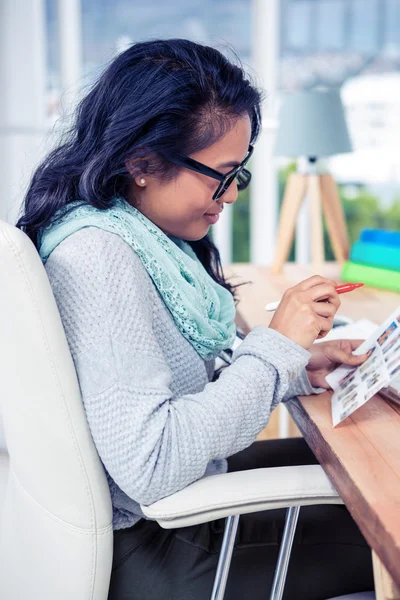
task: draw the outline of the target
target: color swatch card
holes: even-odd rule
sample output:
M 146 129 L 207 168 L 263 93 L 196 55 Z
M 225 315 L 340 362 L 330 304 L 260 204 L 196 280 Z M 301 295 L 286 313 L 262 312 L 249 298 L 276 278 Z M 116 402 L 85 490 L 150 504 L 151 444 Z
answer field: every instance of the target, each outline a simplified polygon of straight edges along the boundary
M 327 376 L 326 380 L 333 390 L 332 401 L 332 414 L 333 426 L 335 426 L 365 403 L 383 387 L 387 386 L 390 381 L 400 372 L 400 305 L 357 349 L 354 354 L 368 354 L 367 360 L 361 365 L 355 368 L 343 365 L 339 367 Z

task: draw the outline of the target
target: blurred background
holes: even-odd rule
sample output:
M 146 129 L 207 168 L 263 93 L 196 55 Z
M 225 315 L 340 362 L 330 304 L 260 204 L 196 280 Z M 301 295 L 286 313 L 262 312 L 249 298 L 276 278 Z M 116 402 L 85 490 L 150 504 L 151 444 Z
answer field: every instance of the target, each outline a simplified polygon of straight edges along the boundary
M 354 152 L 329 158 L 325 163 L 339 185 L 351 241 L 355 240 L 363 227 L 398 229 L 400 225 L 400 154 L 398 148 L 400 137 L 400 0 L 8 0 L 0 0 L 0 218 L 15 222 L 31 172 L 47 151 L 57 143 L 71 119 L 75 105 L 112 58 L 133 42 L 155 38 L 182 37 L 214 46 L 234 60 L 236 52 L 251 77 L 266 93 L 263 130 L 252 160 L 253 181 L 250 188 L 241 194 L 232 211 L 226 211 L 213 232 L 225 262 L 250 262 L 269 265 L 272 261 L 279 207 L 288 173 L 296 167 L 292 161 L 274 156 L 273 145 L 279 123 L 279 105 L 283 93 L 324 86 L 340 88 Z M 291 254 L 291 260 L 297 259 L 301 250 L 298 240 Z M 326 258 L 332 260 L 332 252 L 326 236 Z

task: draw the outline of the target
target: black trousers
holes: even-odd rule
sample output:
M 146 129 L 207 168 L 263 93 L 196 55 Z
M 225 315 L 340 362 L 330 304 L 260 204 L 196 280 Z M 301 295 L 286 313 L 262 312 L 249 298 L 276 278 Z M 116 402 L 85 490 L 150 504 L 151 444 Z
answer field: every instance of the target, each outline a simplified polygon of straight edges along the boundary
M 210 598 L 223 535 L 224 519 L 212 522 L 173 530 L 164 530 L 156 522 L 142 520 L 130 529 L 114 531 L 114 555 L 109 600 L 206 600 Z M 372 569 L 371 551 L 358 528 L 343 505 L 306 506 L 301 509 L 290 561 L 283 600 L 322 600 L 343 594 L 374 589 Z M 245 515 L 240 518 L 238 531 L 224 600 L 267 600 L 271 588 L 280 545 L 286 510 L 280 509 Z M 318 464 L 316 458 L 302 438 L 256 442 L 251 447 L 227 459 L 230 471 L 276 466 Z

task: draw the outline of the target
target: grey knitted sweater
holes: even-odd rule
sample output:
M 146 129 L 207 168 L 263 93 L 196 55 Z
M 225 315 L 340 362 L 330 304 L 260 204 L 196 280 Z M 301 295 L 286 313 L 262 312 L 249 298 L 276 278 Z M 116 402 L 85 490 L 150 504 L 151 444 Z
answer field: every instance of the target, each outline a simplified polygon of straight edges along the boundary
M 219 378 L 213 383 L 214 361 L 205 362 L 182 335 L 137 255 L 119 236 L 90 226 L 72 234 L 55 249 L 46 263 L 46 269 L 60 313 L 77 373 L 90 430 L 107 475 L 112 499 L 114 529 L 129 527 L 143 517 L 139 504 L 148 505 L 183 488 L 201 477 L 226 471 L 226 458 L 250 445 L 267 423 L 271 412 L 279 402 L 299 394 L 309 394 L 313 392 L 304 369 L 310 357 L 309 352 L 275 331 L 263 326 L 256 326 L 234 352 L 232 364 L 223 370 Z

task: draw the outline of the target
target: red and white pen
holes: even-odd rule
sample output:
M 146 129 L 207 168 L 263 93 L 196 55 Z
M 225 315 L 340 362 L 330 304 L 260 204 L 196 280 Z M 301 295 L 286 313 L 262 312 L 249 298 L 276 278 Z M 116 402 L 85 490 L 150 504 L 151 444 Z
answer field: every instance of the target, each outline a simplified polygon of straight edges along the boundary
M 345 293 L 349 292 L 364 285 L 364 283 L 344 283 L 346 284 L 341 284 L 337 286 L 335 286 L 335 288 L 338 294 Z M 270 303 L 266 305 L 265 310 L 268 311 L 275 311 L 279 305 L 280 301 L 275 301 L 277 302 Z

